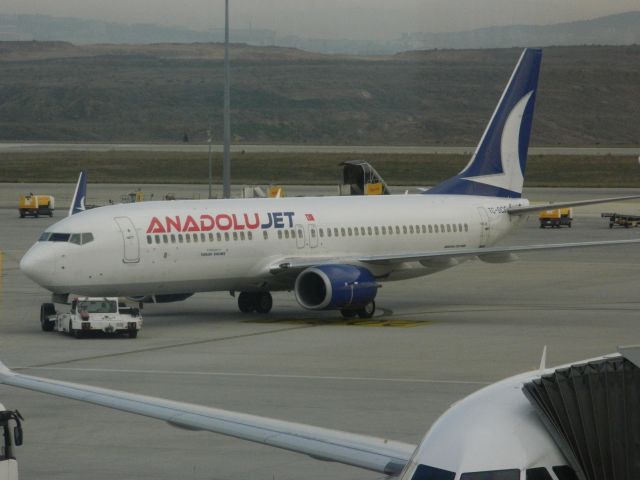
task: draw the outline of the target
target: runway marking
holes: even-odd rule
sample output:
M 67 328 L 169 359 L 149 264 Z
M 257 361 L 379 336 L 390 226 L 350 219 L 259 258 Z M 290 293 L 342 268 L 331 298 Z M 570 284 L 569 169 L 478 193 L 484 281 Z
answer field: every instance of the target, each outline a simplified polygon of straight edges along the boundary
M 374 318 L 370 319 L 332 319 L 310 318 L 290 318 L 292 319 L 282 318 L 277 319 L 271 318 L 262 318 L 245 320 L 245 323 L 280 323 L 296 325 L 323 326 L 336 326 L 378 327 L 409 328 L 428 325 L 430 321 L 418 321 L 403 319 L 390 319 L 382 317 L 378 319 Z
M 166 345 L 162 345 L 121 352 L 112 353 L 78 358 L 28 366 L 18 368 L 18 369 L 41 368 L 78 362 L 82 361 L 117 357 L 122 356 L 153 351 L 157 351 L 201 344 L 212 343 L 258 336 L 285 332 L 305 328 L 311 328 L 313 325 L 302 325 L 261 332 L 255 332 L 244 334 L 232 335 L 224 337 L 218 337 Z
M 267 374 L 232 372 L 212 372 L 190 371 L 154 370 L 138 369 L 119 369 L 97 368 L 66 367 L 44 366 L 38 366 L 36 367 L 16 367 L 12 370 L 38 370 L 71 371 L 105 373 L 144 374 L 171 375 L 210 376 L 239 377 L 270 378 L 295 379 L 306 380 L 348 381 L 410 383 L 427 384 L 477 385 L 484 386 L 493 383 L 489 381 L 481 381 L 438 379 L 400 378 L 383 377 L 323 376 L 306 375 L 284 374 Z

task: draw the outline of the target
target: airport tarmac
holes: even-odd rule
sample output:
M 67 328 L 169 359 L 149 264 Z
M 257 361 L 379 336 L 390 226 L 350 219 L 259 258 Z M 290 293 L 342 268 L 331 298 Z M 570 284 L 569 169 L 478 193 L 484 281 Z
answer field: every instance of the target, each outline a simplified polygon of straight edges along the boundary
M 447 406 L 488 383 L 537 367 L 543 346 L 548 345 L 548 364 L 559 364 L 614 351 L 617 345 L 640 343 L 640 301 L 637 294 L 640 275 L 640 245 L 521 254 L 518 262 L 500 265 L 472 261 L 436 275 L 410 281 L 385 284 L 377 296 L 378 314 L 369 322 L 344 323 L 335 312 L 310 313 L 300 309 L 291 293 L 275 293 L 273 312 L 267 316 L 240 314 L 228 292 L 199 294 L 182 303 L 146 306 L 144 312 L 145 325 L 138 339 L 116 338 L 76 339 L 39 330 L 39 305 L 49 299 L 48 293 L 28 280 L 18 269 L 19 259 L 47 226 L 64 216 L 62 200 L 54 218 L 18 219 L 17 208 L 0 208 L 0 248 L 4 256 L 0 287 L 0 359 L 24 373 L 118 389 L 416 443 Z M 18 408 L 25 417 L 25 445 L 18 449 L 21 479 L 214 479 L 218 480 L 275 479 L 372 479 L 384 476 L 205 432 L 188 432 L 154 420 L 67 400 L 1 386 L 0 399 L 8 409 Z M 638 213 L 640 202 L 575 209 L 574 227 L 541 230 L 534 215 L 504 244 L 529 244 L 638 238 L 640 229 L 610 229 L 598 212 L 614 210 Z M 638 193 L 630 190 L 536 189 L 528 192 L 534 200 L 565 200 Z M 7 206 L 10 195 L 30 186 L 20 185 L 0 190 L 0 203 Z M 110 186 L 114 199 L 127 186 Z M 51 186 L 57 193 L 73 186 Z M 98 187 L 90 184 L 89 198 Z

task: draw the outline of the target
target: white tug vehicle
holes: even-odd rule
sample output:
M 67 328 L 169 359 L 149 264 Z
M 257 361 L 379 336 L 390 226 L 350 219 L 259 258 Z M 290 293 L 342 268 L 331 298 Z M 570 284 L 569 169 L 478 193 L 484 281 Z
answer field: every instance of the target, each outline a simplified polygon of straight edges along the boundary
M 21 423 L 22 417 L 18 411 L 13 411 L 5 410 L 4 406 L 0 403 L 0 480 L 18 480 L 18 470 L 17 461 L 15 455 L 15 447 L 22 445 L 22 440 L 23 436 Z
M 91 332 L 103 332 L 109 334 L 127 334 L 129 338 L 136 338 L 143 322 L 139 309 L 120 303 L 117 297 L 74 297 L 70 304 L 72 309 L 67 313 L 57 313 L 53 303 L 45 303 L 41 305 L 40 322 L 43 331 L 54 331 L 63 332 L 79 338 Z

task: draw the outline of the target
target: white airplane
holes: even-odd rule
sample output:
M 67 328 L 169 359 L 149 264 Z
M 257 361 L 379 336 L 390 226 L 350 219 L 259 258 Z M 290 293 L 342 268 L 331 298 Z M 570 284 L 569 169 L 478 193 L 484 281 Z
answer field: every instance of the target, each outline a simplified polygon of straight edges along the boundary
M 48 228 L 21 260 L 20 269 L 35 282 L 54 293 L 54 299 L 65 302 L 68 294 L 133 297 L 140 301 L 161 302 L 183 300 L 195 292 L 214 291 L 239 292 L 238 305 L 241 312 L 269 312 L 272 307 L 271 291 L 293 291 L 300 306 L 312 310 L 340 310 L 344 316 L 371 317 L 375 310 L 375 298 L 381 282 L 408 279 L 439 272 L 474 257 L 493 263 L 512 261 L 517 252 L 574 247 L 628 244 L 639 240 L 500 247 L 492 246 L 512 231 L 532 211 L 637 198 L 633 196 L 530 206 L 521 196 L 542 51 L 529 48 L 523 52 L 470 162 L 459 174 L 418 195 L 403 195 L 303 198 L 169 201 L 107 206 L 71 215 Z M 70 210 L 84 210 L 81 202 Z
M 637 374 L 640 363 L 640 347 L 620 347 L 620 353 L 554 368 L 546 368 L 544 354 L 539 370 L 517 375 L 485 387 L 454 404 L 435 422 L 417 446 L 382 438 L 349 433 L 296 423 L 113 390 L 14 373 L 0 362 L 0 383 L 81 401 L 162 420 L 176 427 L 194 431 L 210 431 L 311 456 L 315 459 L 340 463 L 369 470 L 405 480 L 578 480 L 576 473 L 593 466 L 579 460 L 580 449 L 566 448 L 571 439 L 562 438 L 562 425 L 544 425 L 550 418 L 529 400 L 536 381 L 552 382 L 550 376 L 582 371 L 582 377 L 587 390 L 597 388 L 597 383 L 588 381 L 593 372 L 603 372 L 604 383 L 619 384 L 619 391 L 613 391 L 617 413 L 634 430 L 638 426 L 627 417 L 621 392 L 633 390 L 629 398 L 635 400 L 638 394 L 637 383 L 625 384 L 615 372 L 631 377 Z M 621 424 L 607 423 L 617 414 L 610 410 L 608 414 L 593 417 L 599 422 L 601 439 L 600 449 L 622 451 L 624 446 L 637 450 L 635 443 L 629 443 L 624 430 L 605 429 Z M 569 401 L 566 414 L 581 416 L 580 425 L 590 425 L 585 419 L 589 414 L 581 410 L 590 404 L 572 405 Z M 633 430 L 628 438 L 637 438 L 637 432 Z M 598 397 L 604 392 L 600 390 L 592 396 Z M 585 478 L 615 478 L 602 476 Z M 612 468 L 621 468 L 613 462 Z M 638 407 L 634 402 L 629 408 Z

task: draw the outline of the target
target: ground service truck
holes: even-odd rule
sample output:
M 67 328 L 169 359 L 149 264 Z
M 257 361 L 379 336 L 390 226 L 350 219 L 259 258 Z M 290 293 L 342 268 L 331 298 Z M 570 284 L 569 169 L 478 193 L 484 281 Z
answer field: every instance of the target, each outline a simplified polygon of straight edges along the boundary
M 22 445 L 22 428 L 21 423 L 22 417 L 18 411 L 13 411 L 5 410 L 4 406 L 0 403 L 0 480 L 18 480 L 18 468 L 15 453 L 15 446 Z
M 64 332 L 79 339 L 86 334 L 93 332 L 100 332 L 112 334 L 126 334 L 131 338 L 136 338 L 143 322 L 138 308 L 129 307 L 122 303 L 115 297 L 74 297 L 71 302 L 71 307 L 69 313 L 58 313 L 53 303 L 45 303 L 41 305 L 40 319 L 42 330 Z

